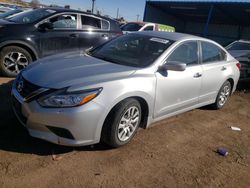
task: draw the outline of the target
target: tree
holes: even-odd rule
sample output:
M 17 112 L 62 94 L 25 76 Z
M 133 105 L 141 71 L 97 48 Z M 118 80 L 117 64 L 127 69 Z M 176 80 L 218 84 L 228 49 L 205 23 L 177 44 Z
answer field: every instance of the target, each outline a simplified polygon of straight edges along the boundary
M 30 2 L 30 6 L 33 8 L 37 8 L 41 5 L 40 4 L 39 0 L 33 0 Z

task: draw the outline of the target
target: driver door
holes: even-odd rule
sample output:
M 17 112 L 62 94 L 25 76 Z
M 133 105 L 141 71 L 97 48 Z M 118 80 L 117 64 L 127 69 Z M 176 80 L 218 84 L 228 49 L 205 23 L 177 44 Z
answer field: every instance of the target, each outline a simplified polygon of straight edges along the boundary
M 79 50 L 79 44 L 78 39 L 79 35 L 78 24 L 78 19 L 77 14 L 64 13 L 64 14 L 57 15 L 45 21 L 45 22 L 49 22 L 53 24 L 53 29 L 48 30 L 44 31 L 40 31 L 40 48 L 42 56 L 47 56 L 58 53 L 62 53 L 68 51 L 72 51 Z
M 170 62 L 173 63 L 185 63 L 187 66 L 185 71 L 173 71 L 169 70 L 166 72 L 157 72 L 156 75 L 157 79 L 156 94 L 155 109 L 154 118 L 159 118 L 166 115 L 170 115 L 183 110 L 188 109 L 198 104 L 199 95 L 201 87 L 202 75 L 202 69 L 199 63 L 199 58 L 198 41 L 188 41 L 180 44 L 170 55 L 165 62 L 167 63 Z

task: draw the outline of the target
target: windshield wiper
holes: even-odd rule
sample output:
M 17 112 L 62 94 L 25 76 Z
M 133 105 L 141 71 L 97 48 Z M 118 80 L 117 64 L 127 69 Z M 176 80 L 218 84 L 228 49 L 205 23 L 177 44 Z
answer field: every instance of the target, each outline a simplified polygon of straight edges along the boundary
M 91 56 L 99 59 L 113 63 L 117 64 L 121 64 L 118 62 L 117 62 L 110 58 L 103 56 L 96 56 L 92 54 L 91 55 Z

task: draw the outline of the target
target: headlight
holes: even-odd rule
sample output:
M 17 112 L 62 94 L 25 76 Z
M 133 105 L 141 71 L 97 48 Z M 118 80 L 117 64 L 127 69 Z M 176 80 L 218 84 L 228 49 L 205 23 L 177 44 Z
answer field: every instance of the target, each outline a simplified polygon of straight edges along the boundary
M 102 90 L 102 88 L 97 88 L 97 89 L 81 91 L 76 92 L 68 93 L 64 90 L 58 91 L 46 96 L 39 99 L 38 102 L 41 106 L 46 107 L 52 107 L 56 108 L 61 107 L 73 107 L 80 106 L 89 102 L 99 95 Z

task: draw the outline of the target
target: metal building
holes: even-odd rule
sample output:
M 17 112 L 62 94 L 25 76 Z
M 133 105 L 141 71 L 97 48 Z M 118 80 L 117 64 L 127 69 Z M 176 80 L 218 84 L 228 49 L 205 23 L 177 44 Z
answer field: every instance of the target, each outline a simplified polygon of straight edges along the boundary
M 206 37 L 214 40 L 224 45 L 225 45 L 235 40 L 242 39 L 246 39 L 250 40 L 250 0 L 166 0 L 162 1 L 146 1 L 144 16 L 144 21 L 148 22 L 152 22 L 164 24 L 174 26 L 177 32 L 189 33 L 192 34 Z

